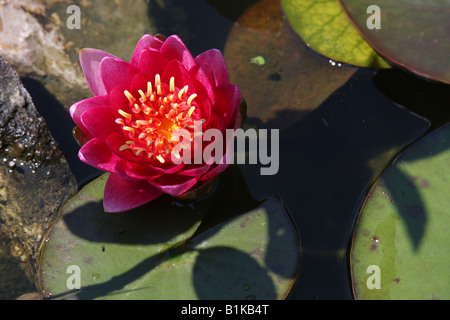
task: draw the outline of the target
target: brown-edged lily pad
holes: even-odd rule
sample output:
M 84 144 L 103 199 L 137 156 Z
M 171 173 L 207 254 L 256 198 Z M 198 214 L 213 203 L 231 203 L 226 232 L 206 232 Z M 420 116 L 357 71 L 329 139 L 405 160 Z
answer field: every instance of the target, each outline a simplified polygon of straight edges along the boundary
M 380 1 L 340 0 L 345 9 L 359 31 L 376 50 L 393 63 L 425 78 L 450 83 L 450 43 L 449 39 L 450 29 L 450 2 L 439 0 L 386 0 Z M 378 6 L 380 13 L 380 29 L 366 27 L 369 16 L 366 12 L 370 5 Z
M 332 93 L 346 82 L 355 72 L 354 68 L 335 65 L 331 65 L 329 61 L 315 54 L 292 30 L 286 20 L 282 15 L 279 1 L 273 0 L 262 0 L 250 7 L 235 23 L 229 35 L 224 52 L 225 58 L 230 74 L 231 81 L 239 86 L 247 103 L 249 123 L 253 121 L 262 126 L 268 127 L 285 128 L 302 118 L 317 107 Z

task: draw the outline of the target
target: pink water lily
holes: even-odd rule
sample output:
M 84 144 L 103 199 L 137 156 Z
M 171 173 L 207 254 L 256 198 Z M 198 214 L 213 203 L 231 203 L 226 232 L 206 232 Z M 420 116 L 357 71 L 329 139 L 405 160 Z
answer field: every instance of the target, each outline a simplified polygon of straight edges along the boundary
M 239 111 L 242 97 L 237 86 L 231 84 L 223 57 L 219 50 L 212 49 L 202 53 L 194 58 L 179 37 L 174 35 L 167 38 L 144 35 L 138 43 L 129 63 L 109 53 L 95 49 L 83 49 L 80 54 L 81 66 L 94 97 L 80 101 L 71 106 L 70 111 L 73 120 L 86 136 L 88 140 L 79 150 L 79 157 L 82 161 L 99 169 L 110 173 L 104 192 L 104 209 L 110 212 L 120 212 L 129 210 L 149 202 L 163 194 L 174 196 L 183 196 L 203 186 L 220 173 L 225 170 L 228 164 L 208 161 L 176 164 L 171 159 L 171 151 L 178 143 L 170 138 L 173 131 L 181 128 L 193 133 L 195 123 L 200 122 L 202 131 L 214 128 L 224 133 L 226 129 L 235 129 L 241 127 L 242 121 Z

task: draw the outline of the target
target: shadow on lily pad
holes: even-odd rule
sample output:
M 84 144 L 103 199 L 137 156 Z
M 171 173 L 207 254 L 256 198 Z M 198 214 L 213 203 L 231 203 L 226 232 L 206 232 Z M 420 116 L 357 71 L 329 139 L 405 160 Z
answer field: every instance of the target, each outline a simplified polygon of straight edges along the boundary
M 260 203 L 247 196 L 245 185 L 226 185 L 228 192 L 224 192 L 220 183 L 215 193 L 199 201 L 178 201 L 165 197 L 132 211 L 118 214 L 104 213 L 101 200 L 102 192 L 106 177 L 102 176 L 89 184 L 67 203 L 44 243 L 41 250 L 39 280 L 46 297 L 70 299 L 221 299 L 242 299 L 256 297 L 260 299 L 285 298 L 295 282 L 299 268 L 300 256 L 300 245 L 296 230 L 280 198 L 275 196 L 255 208 Z M 232 167 L 221 175 L 222 181 L 235 182 L 241 179 L 238 167 Z M 77 288 L 74 283 L 76 275 L 66 273 L 70 266 L 79 266 L 79 290 L 70 290 Z M 281 248 L 274 255 L 273 247 Z M 224 280 L 229 286 L 219 285 Z M 231 284 L 240 282 L 240 288 Z M 274 260 L 279 258 L 278 267 Z

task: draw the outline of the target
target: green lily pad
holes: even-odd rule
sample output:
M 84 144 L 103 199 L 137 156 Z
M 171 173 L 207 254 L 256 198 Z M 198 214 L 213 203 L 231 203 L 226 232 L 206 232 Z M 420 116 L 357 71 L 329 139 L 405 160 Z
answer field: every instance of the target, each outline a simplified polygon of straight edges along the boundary
M 393 63 L 425 78 L 450 83 L 450 61 L 449 57 L 450 47 L 449 35 L 450 21 L 449 17 L 450 1 L 434 0 L 422 0 L 418 1 L 404 0 L 377 0 L 368 2 L 357 0 L 341 0 L 342 4 L 355 25 L 368 42 L 382 55 Z M 371 29 L 367 27 L 367 20 L 369 16 L 366 12 L 370 5 L 378 6 L 380 13 L 380 29 Z
M 354 295 L 356 299 L 450 299 L 450 288 L 448 284 L 450 256 L 450 238 L 448 233 L 450 222 L 448 209 L 450 205 L 450 185 L 448 180 L 450 176 L 450 124 L 447 124 L 412 145 L 387 167 L 373 187 L 363 206 L 355 229 L 350 258 Z
M 39 260 L 39 283 L 45 296 L 60 299 L 250 299 L 284 299 L 295 281 L 299 267 L 299 240 L 294 226 L 279 197 L 272 197 L 253 210 L 215 224 L 210 221 L 221 221 L 217 217 L 208 220 L 203 217 L 219 205 L 229 211 L 231 207 L 222 201 L 221 195 L 208 197 L 200 201 L 177 201 L 169 197 L 162 197 L 149 204 L 128 212 L 118 214 L 104 213 L 102 205 L 103 190 L 107 177 L 107 173 L 85 187 L 64 206 L 58 219 L 43 243 Z M 77 271 L 80 276 L 79 289 L 75 277 Z M 239 210 L 240 202 L 234 204 L 235 212 Z
M 284 12 L 291 26 L 306 43 L 312 49 L 330 59 L 341 62 L 361 67 L 382 68 L 389 68 L 390 66 L 365 40 L 351 23 L 338 0 L 281 0 L 281 4 Z
M 327 61 L 310 50 L 299 38 L 282 16 L 279 0 L 261 0 L 249 7 L 239 18 L 230 31 L 224 50 L 224 55 L 230 75 L 231 81 L 239 87 L 248 106 L 248 122 L 259 127 L 275 128 L 280 129 L 286 128 L 308 115 L 326 100 L 330 95 L 347 82 L 357 69 L 349 66 L 333 66 Z

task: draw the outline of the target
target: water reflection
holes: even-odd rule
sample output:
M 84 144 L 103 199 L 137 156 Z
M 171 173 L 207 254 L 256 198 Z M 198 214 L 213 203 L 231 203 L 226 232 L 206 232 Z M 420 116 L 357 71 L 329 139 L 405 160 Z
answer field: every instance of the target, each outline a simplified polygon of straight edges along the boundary
M 282 195 L 290 210 L 301 235 L 303 252 L 301 275 L 291 295 L 292 299 L 352 299 L 352 294 L 349 282 L 347 261 L 340 253 L 347 250 L 354 224 L 360 205 L 376 176 L 398 151 L 424 134 L 429 125 L 427 121 L 394 104 L 377 90 L 372 83 L 373 70 L 361 70 L 311 114 L 291 127 L 280 131 L 280 170 L 276 176 L 259 176 L 257 168 L 248 165 L 241 167 L 253 196 L 257 199 L 269 193 L 278 192 Z M 252 124 L 252 118 L 246 121 Z

